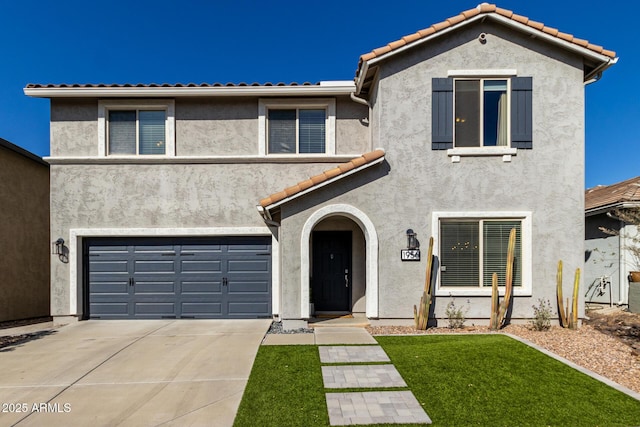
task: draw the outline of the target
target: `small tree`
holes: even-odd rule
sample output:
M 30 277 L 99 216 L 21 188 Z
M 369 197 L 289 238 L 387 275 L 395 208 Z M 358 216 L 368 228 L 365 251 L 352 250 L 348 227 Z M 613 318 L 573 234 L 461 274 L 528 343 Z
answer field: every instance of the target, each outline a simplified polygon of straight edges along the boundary
M 625 237 L 628 243 L 622 249 L 628 250 L 634 261 L 634 267 L 636 270 L 640 270 L 640 232 L 640 207 L 634 207 L 632 208 L 624 208 L 616 209 L 606 215 L 610 216 L 610 217 L 624 222 L 624 223 L 636 226 L 638 231 L 632 234 L 628 233 L 623 233 L 619 230 L 612 229 L 605 227 L 599 227 L 600 231 L 606 234 Z

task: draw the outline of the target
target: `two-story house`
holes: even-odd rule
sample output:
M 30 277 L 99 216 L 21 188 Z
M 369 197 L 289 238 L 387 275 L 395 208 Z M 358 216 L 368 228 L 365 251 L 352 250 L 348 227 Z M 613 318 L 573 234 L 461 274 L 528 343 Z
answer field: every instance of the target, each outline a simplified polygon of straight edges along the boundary
M 474 323 L 489 322 L 492 272 L 504 275 L 508 231 L 517 229 L 514 294 L 510 316 L 513 322 L 529 318 L 539 298 L 554 300 L 556 264 L 561 258 L 569 271 L 583 266 L 585 88 L 617 60 L 615 53 L 493 5 L 483 4 L 361 56 L 354 81 L 330 81 L 317 84 L 27 85 L 26 95 L 51 99 L 51 240 L 64 239 L 69 263 L 52 260 L 52 312 L 55 317 L 101 318 L 278 317 L 290 327 L 301 325 L 315 312 L 360 314 L 373 321 L 408 322 L 413 316 L 413 307 L 420 299 L 425 278 L 426 248 L 430 236 L 434 237 L 435 318 L 443 318 L 447 301 L 454 297 L 469 309 L 467 316 Z M 400 253 L 415 242 L 422 251 L 419 262 L 407 260 Z M 417 234 L 408 242 L 407 229 Z

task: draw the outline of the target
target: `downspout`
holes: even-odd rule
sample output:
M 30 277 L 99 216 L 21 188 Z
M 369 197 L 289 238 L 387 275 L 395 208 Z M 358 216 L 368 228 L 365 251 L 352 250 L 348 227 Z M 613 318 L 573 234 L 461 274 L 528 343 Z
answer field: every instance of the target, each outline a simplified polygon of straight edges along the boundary
M 619 298 L 616 304 L 619 306 L 624 305 L 624 292 L 625 282 L 628 287 L 627 271 L 627 258 L 626 229 L 625 231 L 626 224 L 622 219 L 614 215 L 613 211 L 607 211 L 606 216 L 619 222 L 618 247 L 619 258 L 618 262 L 619 290 Z
M 268 225 L 270 225 L 276 227 L 280 227 L 280 223 L 277 222 L 273 220 L 270 213 L 268 209 L 266 209 L 260 205 L 256 206 L 256 207 L 258 211 L 263 218 L 263 221 Z
M 355 92 L 351 92 L 350 95 L 351 100 L 352 100 L 357 103 L 364 105 L 370 108 L 371 108 L 370 104 L 369 103 L 366 99 L 361 98 L 357 96 L 356 96 Z
M 612 66 L 617 63 L 619 57 L 615 57 L 617 58 L 610 59 L 606 62 L 602 64 L 587 75 L 585 77 L 584 86 L 588 85 L 597 81 L 602 77 L 602 73 L 608 68 Z

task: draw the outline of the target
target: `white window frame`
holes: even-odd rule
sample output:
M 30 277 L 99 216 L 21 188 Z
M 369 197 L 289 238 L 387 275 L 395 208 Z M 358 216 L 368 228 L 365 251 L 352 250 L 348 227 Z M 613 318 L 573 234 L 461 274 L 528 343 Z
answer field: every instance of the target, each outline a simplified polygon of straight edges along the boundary
M 511 116 L 510 112 L 511 106 L 511 78 L 518 75 L 517 69 L 469 69 L 467 70 L 448 70 L 447 76 L 454 78 L 453 107 L 453 130 L 454 134 L 453 139 L 454 148 L 447 150 L 447 154 L 451 159 L 452 163 L 459 163 L 461 157 L 470 156 L 502 156 L 504 162 L 511 162 L 512 156 L 517 154 L 517 149 L 511 147 Z M 462 147 L 455 147 L 455 80 L 476 80 L 478 79 L 483 80 L 507 80 L 508 112 L 507 116 L 508 124 L 509 145 L 505 147 L 496 146 Z M 481 108 L 483 107 L 481 102 Z
M 259 155 L 273 157 L 312 156 L 331 156 L 335 155 L 335 136 L 336 112 L 335 99 L 329 98 L 310 98 L 308 99 L 259 99 L 258 106 L 258 117 Z M 326 111 L 325 128 L 325 153 L 274 153 L 270 154 L 268 151 L 268 116 L 269 109 L 323 109 Z M 296 144 L 296 152 L 299 150 L 298 141 Z
M 492 77 L 488 78 L 482 77 L 463 77 L 459 78 L 454 78 L 453 85 L 454 89 L 453 98 L 453 108 L 454 112 L 453 117 L 454 121 L 453 130 L 453 134 L 454 148 L 463 149 L 480 149 L 484 150 L 489 149 L 501 149 L 503 150 L 511 148 L 511 79 L 507 77 Z M 456 83 L 459 81 L 479 81 L 480 90 L 479 111 L 479 123 L 480 127 L 479 134 L 480 139 L 478 147 L 456 147 L 456 127 L 455 123 L 456 119 Z M 507 109 L 507 124 L 508 146 L 484 146 L 484 139 L 484 83 L 487 81 L 506 81 Z
M 532 213 L 527 211 L 514 211 L 502 212 L 488 211 L 486 212 L 433 212 L 431 228 L 434 240 L 434 255 L 440 260 L 440 226 L 441 220 L 521 220 L 521 286 L 513 287 L 513 295 L 518 296 L 532 296 Z M 438 269 L 436 273 L 437 278 L 436 283 L 435 296 L 491 296 L 491 287 L 477 286 L 453 286 L 445 287 L 441 286 L 441 273 Z M 500 293 L 504 294 L 504 285 L 500 284 Z
M 175 144 L 175 100 L 100 100 L 98 103 L 98 152 L 101 157 L 173 157 L 176 155 Z M 108 117 L 109 111 L 122 111 L 124 110 L 141 111 L 150 110 L 162 110 L 166 112 L 165 121 L 165 154 L 152 154 L 148 155 L 132 154 L 109 154 L 108 137 Z M 136 143 L 136 153 L 139 150 L 138 143 Z

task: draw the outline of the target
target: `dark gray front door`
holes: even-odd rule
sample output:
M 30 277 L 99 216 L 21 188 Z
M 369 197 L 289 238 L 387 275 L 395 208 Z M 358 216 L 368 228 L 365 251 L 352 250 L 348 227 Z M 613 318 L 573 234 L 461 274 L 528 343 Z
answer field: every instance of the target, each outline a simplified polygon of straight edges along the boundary
M 92 318 L 251 318 L 271 316 L 271 239 L 267 237 L 222 237 L 218 238 L 142 238 L 130 239 L 98 238 L 85 240 L 85 279 L 88 296 L 84 310 Z
M 313 265 L 312 288 L 312 300 L 316 311 L 339 311 L 343 312 L 351 310 L 351 249 L 352 235 L 351 231 L 314 231 L 313 236 Z

